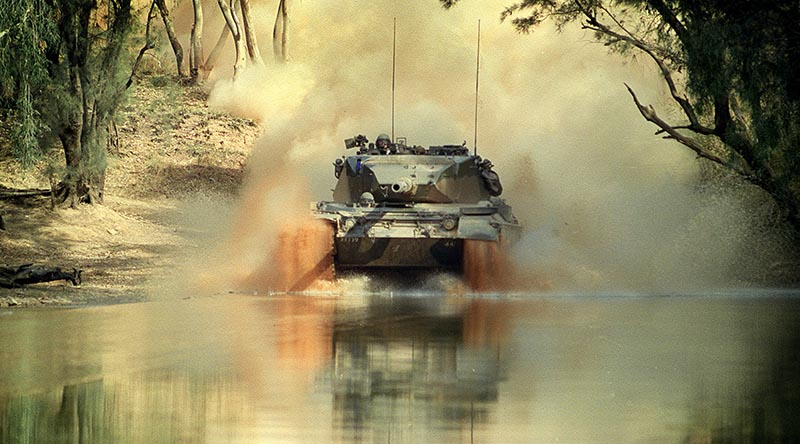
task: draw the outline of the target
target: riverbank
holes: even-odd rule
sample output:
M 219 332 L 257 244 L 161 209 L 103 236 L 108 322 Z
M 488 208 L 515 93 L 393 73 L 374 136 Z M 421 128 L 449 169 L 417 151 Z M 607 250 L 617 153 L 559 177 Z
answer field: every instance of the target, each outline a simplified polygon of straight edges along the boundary
M 164 278 L 177 271 L 175 261 L 203 245 L 204 231 L 191 221 L 192 206 L 213 201 L 230 202 L 235 200 L 243 179 L 248 156 L 262 130 L 257 123 L 210 109 L 206 103 L 207 93 L 201 88 L 180 86 L 168 79 L 158 77 L 145 80 L 133 90 L 117 121 L 118 143 L 109 151 L 104 205 L 82 205 L 79 209 L 61 208 L 52 209 L 49 196 L 0 199 L 0 210 L 7 229 L 0 231 L 0 265 L 16 266 L 29 263 L 84 271 L 82 285 L 78 288 L 67 282 L 41 283 L 13 289 L 0 288 L 0 307 L 101 304 L 143 300 L 158 292 Z M 0 161 L 0 187 L 11 189 L 49 189 L 48 171 L 62 164 L 63 155 L 56 147 L 35 169 L 24 170 L 10 160 Z M 0 151 L 9 150 L 7 141 L 0 138 Z

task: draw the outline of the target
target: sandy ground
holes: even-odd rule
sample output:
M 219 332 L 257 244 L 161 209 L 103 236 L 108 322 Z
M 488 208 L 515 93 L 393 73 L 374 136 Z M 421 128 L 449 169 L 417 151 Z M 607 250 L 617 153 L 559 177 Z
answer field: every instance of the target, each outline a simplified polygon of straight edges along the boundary
M 159 292 L 161 283 L 176 270 L 176 262 L 196 248 L 204 235 L 187 223 L 186 207 L 198 199 L 232 201 L 236 199 L 250 151 L 261 130 L 257 123 L 208 109 L 203 89 L 181 87 L 162 81 L 146 81 L 136 88 L 117 119 L 119 143 L 109 154 L 104 205 L 83 205 L 80 209 L 52 208 L 48 196 L 0 200 L 0 210 L 7 230 L 0 230 L 0 265 L 16 266 L 31 263 L 71 270 L 77 268 L 83 270 L 82 286 L 74 287 L 68 282 L 41 283 L 13 289 L 0 289 L 0 307 L 97 304 L 144 300 Z M 47 165 L 63 162 L 57 147 L 35 170 L 23 170 L 13 161 L 0 161 L 0 187 L 17 189 L 48 188 Z M 0 138 L 0 151 L 8 149 L 8 142 Z

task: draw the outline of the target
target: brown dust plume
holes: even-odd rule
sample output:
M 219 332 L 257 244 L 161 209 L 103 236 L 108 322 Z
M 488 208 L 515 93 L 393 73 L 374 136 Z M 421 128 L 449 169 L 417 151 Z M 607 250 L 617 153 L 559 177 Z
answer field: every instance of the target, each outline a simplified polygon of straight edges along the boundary
M 698 160 L 679 144 L 654 137 L 654 128 L 640 117 L 622 82 L 629 83 L 643 101 L 670 115 L 670 102 L 655 69 L 644 60 L 626 61 L 591 42 L 591 35 L 571 27 L 560 34 L 545 25 L 531 35 L 521 35 L 497 19 L 506 4 L 502 1 L 466 2 L 447 12 L 435 2 L 333 2 L 297 2 L 293 16 L 292 62 L 250 69 L 235 81 L 217 80 L 210 97 L 211 106 L 258 119 L 266 130 L 253 152 L 230 244 L 237 276 L 272 276 L 264 264 L 280 264 L 281 234 L 307 223 L 309 202 L 330 199 L 334 182 L 332 160 L 345 154 L 342 140 L 363 132 L 372 140 L 391 129 L 392 21 L 397 18 L 395 136 L 407 136 L 410 144 L 433 145 L 473 141 L 476 23 L 482 19 L 478 154 L 491 159 L 505 185 L 505 197 L 527 231 L 510 253 L 522 290 L 579 291 L 669 291 L 749 284 L 783 255 L 762 214 L 753 211 L 754 194 L 748 189 L 717 187 L 701 180 Z M 282 287 L 271 277 L 258 285 Z M 265 32 L 261 44 L 271 41 Z

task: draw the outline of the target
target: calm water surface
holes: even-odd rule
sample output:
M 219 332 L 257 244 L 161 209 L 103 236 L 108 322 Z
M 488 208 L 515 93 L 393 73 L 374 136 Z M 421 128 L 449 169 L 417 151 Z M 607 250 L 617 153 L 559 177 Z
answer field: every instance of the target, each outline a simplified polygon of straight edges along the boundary
M 0 310 L 0 443 L 599 443 L 798 442 L 800 431 L 796 423 L 800 393 L 800 292 L 749 291 L 691 296 L 524 296 L 496 298 L 437 296 L 252 296 L 242 295 L 63 310 Z

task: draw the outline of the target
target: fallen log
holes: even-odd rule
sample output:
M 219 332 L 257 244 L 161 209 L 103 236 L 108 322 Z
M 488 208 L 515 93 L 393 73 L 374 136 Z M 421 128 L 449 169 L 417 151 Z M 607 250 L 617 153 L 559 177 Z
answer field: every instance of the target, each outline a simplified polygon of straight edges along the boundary
M 48 196 L 53 192 L 49 189 L 20 189 L 10 188 L 0 185 L 0 199 L 4 200 L 11 199 L 19 199 L 33 197 L 44 196 Z
M 58 267 L 48 267 L 40 265 L 28 264 L 15 267 L 5 266 L 0 266 L 0 287 L 9 288 L 13 288 L 20 287 L 24 285 L 62 280 L 71 282 L 73 286 L 80 286 L 82 278 L 82 270 L 73 268 L 71 271 L 64 271 Z

